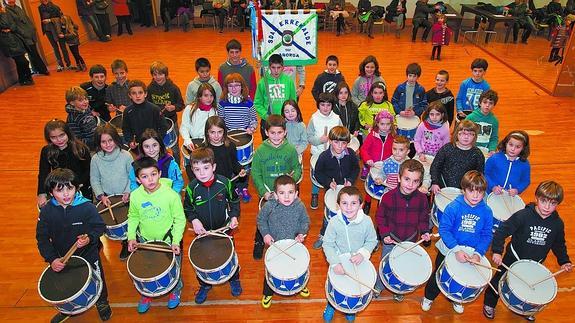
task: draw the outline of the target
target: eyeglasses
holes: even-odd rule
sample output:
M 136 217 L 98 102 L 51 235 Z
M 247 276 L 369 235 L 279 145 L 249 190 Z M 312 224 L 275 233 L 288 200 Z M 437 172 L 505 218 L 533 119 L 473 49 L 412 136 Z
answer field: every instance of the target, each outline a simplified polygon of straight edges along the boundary
M 463 131 L 459 131 L 458 134 L 459 135 L 471 136 L 471 137 L 475 136 L 475 132 L 465 131 L 467 130 L 461 130 Z
M 234 83 L 230 83 L 229 85 L 228 83 L 228 88 L 241 88 L 241 84 Z

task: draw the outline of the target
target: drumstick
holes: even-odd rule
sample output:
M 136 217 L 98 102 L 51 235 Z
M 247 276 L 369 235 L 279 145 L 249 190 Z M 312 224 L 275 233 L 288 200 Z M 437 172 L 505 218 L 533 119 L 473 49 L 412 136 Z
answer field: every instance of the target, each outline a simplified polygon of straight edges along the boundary
M 477 267 L 478 265 L 480 266 L 484 266 L 484 265 L 474 262 L 470 261 L 472 264 L 474 269 L 481 275 L 483 279 L 485 279 L 490 287 L 495 293 L 496 295 L 500 295 L 499 294 L 498 292 L 487 278 Z
M 378 291 L 374 289 L 375 288 L 369 286 L 363 282 L 349 274 L 348 272 L 344 270 L 344 274 L 359 284 L 362 285 L 367 288 L 376 293 L 378 293 Z
M 502 262 L 501 265 L 505 268 L 512 274 L 521 281 L 532 289 L 533 289 L 533 286 L 525 280 L 525 279 L 518 275 L 513 271 L 507 265 Z
M 73 245 L 66 254 L 62 257 L 60 261 L 65 265 L 78 248 L 76 242 Z M 82 234 L 78 239 L 87 237 L 87 234 Z
M 226 136 L 229 138 L 227 139 L 230 139 L 238 143 L 241 142 L 235 138 L 230 136 L 231 135 Z
M 507 196 L 502 196 L 502 199 L 504 203 L 505 208 L 506 208 L 510 215 L 512 215 L 513 214 L 512 209 L 510 209 L 506 200 L 506 197 L 510 197 L 511 196 L 507 194 Z
M 240 177 L 239 173 L 238 175 L 237 175 L 230 179 L 230 181 L 234 181 Z
M 162 247 L 157 245 L 141 244 L 137 244 L 137 249 L 143 249 L 153 251 L 164 252 L 168 253 L 172 253 L 173 251 L 170 247 L 170 249 Z
M 138 247 L 149 246 L 155 248 L 161 248 L 167 250 L 172 250 L 170 246 L 155 244 L 149 244 L 141 243 L 137 243 L 136 245 L 137 249 Z
M 420 240 L 415 243 L 415 244 L 408 248 L 403 251 L 403 252 L 393 258 L 396 258 L 413 249 L 417 246 L 425 241 L 424 239 L 420 239 Z M 430 237 L 437 237 L 440 235 L 438 234 L 430 234 Z
M 208 235 L 215 236 L 223 238 L 229 238 L 229 236 L 225 234 L 213 231 L 206 231 L 205 233 L 200 236 L 206 236 Z
M 441 195 L 442 196 L 451 202 L 452 200 L 453 202 L 453 199 L 442 192 L 440 191 L 439 190 L 438 195 Z
M 469 260 L 467 261 L 475 265 L 485 268 L 497 271 L 497 272 L 501 272 L 501 270 L 497 268 L 486 265 L 482 263 L 471 260 Z
M 277 245 L 275 242 L 272 242 L 272 244 L 270 244 L 279 250 L 284 254 L 291 258 L 291 259 L 295 261 L 296 259 L 296 258 L 289 254 L 283 249 L 278 246 Z
M 288 250 L 296 244 L 299 242 L 296 240 L 295 239 L 292 243 L 282 250 L 286 251 Z M 276 254 L 268 259 L 268 261 L 272 260 L 273 259 L 279 255 L 280 254 L 282 253 L 277 253 L 279 254 Z M 302 236 L 305 237 L 308 235 L 306 234 L 304 235 Z
M 531 285 L 532 287 L 532 288 L 538 284 L 539 284 L 560 274 L 566 271 L 565 269 L 562 269 L 548 276 L 547 277 L 540 280 Z
M 328 128 L 326 125 L 324 128 L 324 136 L 327 136 Z M 327 149 L 328 142 L 327 140 L 324 144 L 324 150 Z
M 233 137 L 247 134 L 247 132 L 245 131 L 241 131 L 243 132 L 240 132 L 228 135 L 228 136 Z
M 409 249 L 401 244 L 401 243 L 394 240 L 392 240 L 392 243 L 399 247 L 403 249 Z M 424 256 L 418 252 L 414 250 L 408 250 L 411 252 L 420 256 Z
M 113 221 L 117 224 L 119 223 L 117 221 L 112 210 L 112 207 L 110 206 L 106 209 L 108 210 L 111 217 Z
M 265 184 L 263 184 L 267 191 L 270 193 L 272 192 L 268 186 L 264 183 Z
M 125 203 L 122 201 L 120 201 L 110 206 L 109 208 L 113 208 L 119 206 L 119 205 Z M 108 208 L 105 208 L 97 212 L 100 214 L 104 213 L 104 212 L 108 211 Z

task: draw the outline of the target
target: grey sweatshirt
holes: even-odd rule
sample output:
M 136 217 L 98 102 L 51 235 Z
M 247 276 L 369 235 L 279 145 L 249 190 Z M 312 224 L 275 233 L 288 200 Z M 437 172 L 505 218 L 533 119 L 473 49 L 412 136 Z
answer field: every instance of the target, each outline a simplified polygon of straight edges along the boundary
M 132 163 L 133 159 L 130 153 L 117 147 L 112 153 L 105 153 L 101 150 L 92 156 L 90 168 L 90 183 L 96 197 L 104 193 L 110 195 L 121 194 L 130 192 L 130 188 L 129 173 L 132 168 Z
M 286 206 L 273 199 L 268 200 L 258 214 L 257 219 L 257 225 L 263 237 L 269 233 L 275 241 L 287 239 L 293 239 L 299 234 L 306 234 L 309 229 L 310 221 L 305 206 L 299 198 L 296 198 L 293 203 L 288 206 Z

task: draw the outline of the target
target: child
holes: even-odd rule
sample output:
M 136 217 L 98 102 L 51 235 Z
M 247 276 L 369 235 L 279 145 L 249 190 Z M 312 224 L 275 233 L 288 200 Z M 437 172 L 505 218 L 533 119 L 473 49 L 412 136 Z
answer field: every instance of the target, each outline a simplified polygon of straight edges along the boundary
M 377 82 L 372 84 L 370 91 L 365 101 L 359 106 L 358 111 L 359 122 L 362 127 L 363 134 L 364 136 L 368 134 L 373 124 L 375 116 L 382 111 L 386 111 L 395 116 L 395 111 L 393 105 L 388 100 L 388 96 L 385 84 L 380 82 Z
M 298 104 L 295 100 L 286 100 L 282 107 L 282 116 L 284 116 L 286 123 L 287 138 L 288 142 L 294 146 L 301 160 L 301 157 L 306 149 L 308 145 L 308 140 L 307 136 L 306 127 L 304 123 L 301 111 Z
M 181 171 L 179 167 L 172 156 L 166 152 L 165 146 L 155 130 L 151 129 L 146 129 L 140 138 L 138 144 L 138 154 L 142 157 L 149 157 L 156 161 L 157 165 L 156 166 L 161 172 L 161 177 L 170 179 L 171 186 L 175 192 L 179 193 L 183 190 L 184 182 Z M 129 175 L 130 179 L 130 190 L 133 191 L 138 188 L 141 184 L 137 177 L 136 169 L 132 168 Z
M 115 77 L 115 81 L 106 89 L 106 103 L 110 112 L 116 112 L 116 114 L 120 114 L 124 112 L 126 108 L 132 104 L 129 94 L 128 68 L 126 62 L 120 59 L 116 59 L 111 64 L 111 69 Z
M 156 131 L 160 138 L 164 138 L 167 128 L 165 120 L 161 115 L 159 107 L 152 103 L 146 100 L 147 92 L 146 84 L 139 80 L 135 80 L 129 82 L 129 95 L 133 103 L 125 111 L 123 115 L 122 129 L 124 142 L 129 144 L 129 148 L 134 149 L 137 147 L 136 142 L 136 138 L 140 138 L 146 129 L 152 129 Z
M 108 302 L 107 286 L 101 260 L 99 254 L 101 243 L 99 239 L 105 230 L 105 225 L 94 205 L 77 191 L 80 184 L 79 178 L 70 169 L 58 168 L 49 173 L 45 182 L 45 191 L 50 192 L 52 199 L 41 209 L 36 228 L 36 238 L 39 252 L 46 262 L 50 264 L 51 269 L 56 272 L 62 271 L 67 265 L 60 260 L 74 244 L 79 248 L 74 254 L 82 257 L 88 262 L 100 277 L 102 281 L 102 290 L 96 303 L 96 307 L 101 320 L 106 321 L 110 319 L 112 311 Z M 72 315 L 59 313 L 52 318 L 51 322 L 63 322 Z
M 407 160 L 407 156 L 409 149 L 410 142 L 408 138 L 403 136 L 397 136 L 393 138 L 392 151 L 392 155 L 383 161 L 381 172 L 382 176 L 382 184 L 386 187 L 384 193 L 387 193 L 388 191 L 396 188 L 398 184 L 399 178 L 399 173 L 400 167 L 403 162 Z
M 339 255 L 346 253 L 352 254 L 350 261 L 357 265 L 364 261 L 369 261 L 372 252 L 377 244 L 376 232 L 370 217 L 365 215 L 361 209 L 362 200 L 360 191 L 355 186 L 349 186 L 341 189 L 337 197 L 337 201 L 339 208 L 337 215 L 331 218 L 327 227 L 323 246 L 323 250 L 330 268 L 338 275 L 344 275 L 345 271 L 340 261 Z M 323 314 L 323 319 L 328 322 L 332 320 L 335 310 L 333 306 L 328 302 Z M 347 321 L 353 321 L 355 318 L 355 314 L 346 314 Z
M 237 73 L 230 73 L 225 78 L 223 84 L 223 93 L 218 103 L 217 110 L 218 115 L 224 120 L 227 130 L 239 129 L 244 130 L 251 135 L 256 131 L 258 123 L 253 102 L 249 95 L 249 90 L 245 81 L 241 75 Z
M 429 22 L 428 18 L 428 14 L 432 13 L 436 10 L 433 6 L 428 4 L 428 0 L 418 0 L 416 3 L 416 8 L 413 17 L 412 42 L 415 42 L 418 30 L 421 26 L 425 28 L 422 36 L 422 42 L 427 42 L 427 38 L 432 26 L 431 22 Z
M 492 111 L 498 101 L 498 93 L 492 90 L 487 90 L 481 94 L 479 99 L 480 103 L 480 108 L 474 111 L 465 118 L 475 123 L 476 123 L 480 129 L 478 134 L 476 143 L 478 147 L 484 147 L 488 149 L 490 156 L 495 153 L 498 141 L 498 133 L 499 123 Z
M 186 94 L 185 104 L 188 105 L 192 104 L 198 97 L 197 93 L 201 84 L 207 83 L 207 84 L 211 85 L 215 93 L 214 98 L 221 98 L 222 89 L 219 83 L 214 77 L 210 75 L 211 65 L 208 59 L 202 57 L 195 60 L 195 69 L 198 75 L 195 79 L 188 83 Z
M 416 116 L 420 117 L 427 105 L 427 101 L 424 87 L 417 82 L 422 72 L 421 66 L 417 63 L 412 63 L 407 66 L 406 71 L 407 80 L 397 86 L 392 97 L 392 104 L 396 114 L 400 115 L 403 117 L 411 117 Z
M 395 20 L 395 37 L 400 38 L 401 31 L 405 26 L 406 15 L 407 11 L 406 0 L 392 0 L 390 4 L 386 8 L 385 21 L 391 24 Z
M 450 27 L 448 27 L 446 20 L 446 16 L 443 14 L 436 14 L 437 20 L 433 25 L 431 30 L 432 34 L 432 44 L 433 46 L 432 51 L 431 60 L 435 59 L 437 52 L 437 61 L 441 60 L 441 47 L 449 45 L 450 39 L 453 32 Z
M 326 70 L 317 76 L 312 89 L 312 96 L 317 102 L 319 98 L 319 94 L 326 92 L 329 93 L 334 93 L 336 87 L 340 82 L 344 81 L 344 77 L 338 69 L 339 59 L 334 55 L 329 55 L 326 59 Z
M 78 33 L 78 26 L 73 22 L 71 17 L 67 15 L 62 15 L 60 19 L 61 23 L 61 32 L 60 37 L 64 38 L 70 50 L 74 57 L 77 67 L 70 66 L 69 69 L 76 69 L 76 72 L 86 71 L 87 67 L 82 57 L 81 57 L 79 49 L 80 41 Z
M 216 165 L 213 151 L 209 148 L 202 148 L 195 149 L 192 153 L 190 159 L 191 166 L 195 176 L 190 182 L 186 189 L 186 197 L 184 201 L 184 208 L 187 220 L 192 224 L 194 232 L 198 235 L 205 234 L 206 231 L 220 229 L 228 225 L 232 230 L 238 227 L 239 222 L 240 210 L 239 200 L 233 189 L 233 185 L 231 181 L 223 176 L 215 174 Z M 195 304 L 203 304 L 207 298 L 208 293 L 213 286 L 204 282 L 198 277 L 197 279 L 200 286 L 195 298 Z M 241 295 L 242 290 L 239 278 L 240 266 L 229 280 L 231 289 L 232 296 L 237 297 Z
M 354 82 L 352 87 L 351 96 L 352 101 L 358 106 L 364 101 L 370 92 L 372 85 L 377 82 L 381 82 L 385 85 L 386 84 L 379 70 L 379 64 L 375 56 L 369 55 L 360 63 L 359 68 L 359 75 Z
M 92 66 L 89 70 L 90 81 L 80 84 L 80 87 L 86 90 L 88 99 L 91 107 L 103 121 L 109 121 L 111 118 L 110 113 L 106 105 L 106 89 L 108 86 L 106 83 L 106 76 L 107 72 L 104 66 L 97 64 Z
M 159 61 L 154 61 L 150 67 L 150 72 L 152 76 L 152 80 L 148 87 L 147 100 L 156 105 L 161 109 L 161 116 L 172 120 L 176 138 L 176 142 L 171 148 L 173 156 L 177 164 L 180 165 L 180 149 L 178 132 L 178 121 L 177 112 L 181 112 L 184 107 L 184 104 L 180 89 L 168 76 L 168 67 L 163 63 Z
M 429 226 L 429 208 L 427 196 L 417 189 L 421 186 L 424 173 L 424 169 L 422 164 L 418 161 L 411 159 L 402 163 L 399 170 L 399 186 L 391 190 L 386 194 L 383 195 L 376 212 L 376 218 L 379 234 L 383 238 L 382 259 L 388 255 L 394 247 L 394 242 L 410 241 L 415 243 L 419 236 L 426 241 L 430 241 Z M 404 295 L 400 294 L 393 294 L 394 301 L 400 302 L 404 299 Z M 377 278 L 376 290 L 381 291 L 384 286 L 380 278 Z
M 160 178 L 162 170 L 158 166 L 155 160 L 150 157 L 144 157 L 134 162 L 135 173 L 141 186 L 132 192 L 130 199 L 130 204 L 128 216 L 128 252 L 134 252 L 137 247 L 137 243 L 152 240 L 161 240 L 171 245 L 171 249 L 176 256 L 176 260 L 181 266 L 181 249 L 184 230 L 186 225 L 186 221 L 180 195 L 170 188 L 172 184 L 169 178 Z M 167 307 L 172 310 L 179 305 L 181 292 L 183 285 L 182 276 L 180 273 L 178 282 L 169 295 Z M 138 313 L 142 314 L 148 311 L 151 305 L 152 298 L 142 295 L 137 308 Z
M 336 189 L 337 185 L 351 186 L 355 184 L 359 174 L 359 163 L 358 158 L 353 150 L 347 148 L 351 137 L 349 132 L 344 126 L 336 126 L 329 131 L 329 149 L 321 153 L 317 161 L 314 174 L 317 181 L 326 189 Z M 323 222 L 318 239 L 313 244 L 313 249 L 320 249 L 322 245 L 324 236 L 328 223 L 325 217 L 323 217 Z M 317 203 L 317 192 L 315 198 Z M 312 203 L 314 198 L 312 194 Z
M 66 103 L 65 110 L 68 114 L 67 119 L 67 123 L 71 130 L 77 138 L 86 144 L 91 149 L 95 149 L 94 140 L 94 133 L 98 123 L 98 119 L 94 116 L 89 104 L 86 91 L 80 87 L 76 86 L 69 88 L 66 92 Z
M 130 153 L 122 149 L 122 140 L 115 127 L 109 124 L 106 124 L 96 129 L 95 141 L 97 144 L 96 152 L 91 159 L 90 168 L 90 181 L 96 200 L 100 201 L 107 207 L 111 206 L 111 202 L 108 196 L 121 194 L 123 203 L 128 203 L 130 195 L 130 184 L 129 175 L 132 168 L 133 157 Z M 120 260 L 126 260 L 128 256 L 127 240 L 122 240 L 122 248 L 119 256 Z
M 497 153 L 488 158 L 485 164 L 485 175 L 487 180 L 488 188 L 487 192 L 492 192 L 496 194 L 500 194 L 505 190 L 511 197 L 522 193 L 530 185 L 530 162 L 526 159 L 530 156 L 529 136 L 524 130 L 514 130 L 507 135 L 497 146 Z
M 282 116 L 272 114 L 267 119 L 265 132 L 268 137 L 255 151 L 252 163 L 252 173 L 253 181 L 258 193 L 259 197 L 264 197 L 265 200 L 269 200 L 272 194 L 270 187 L 273 187 L 275 178 L 283 174 L 287 174 L 293 177 L 296 182 L 300 179 L 302 170 L 298 159 L 298 155 L 295 148 L 285 140 L 286 134 L 286 121 Z M 263 238 L 259 230 L 256 230 L 253 254 L 254 259 L 261 259 L 264 247 Z
M 91 156 L 88 148 L 81 140 L 76 139 L 69 126 L 63 121 L 58 119 L 54 119 L 45 124 L 44 131 L 44 135 L 47 145 L 42 148 L 39 160 L 39 165 L 37 195 L 37 203 L 40 208 L 46 204 L 48 191 L 45 190 L 44 184 L 49 173 L 56 168 L 67 168 L 72 170 L 77 177 L 80 184 L 80 190 L 83 196 L 92 200 L 92 192 L 90 186 L 90 162 Z
M 485 158 L 482 152 L 474 145 L 479 131 L 478 126 L 474 123 L 468 120 L 464 120 L 456 125 L 453 131 L 450 144 L 447 144 L 440 148 L 431 165 L 430 171 L 432 183 L 431 190 L 434 194 L 438 194 L 443 187 L 454 187 L 459 188 L 463 175 L 470 170 L 475 170 L 482 173 L 484 169 Z
M 422 115 L 422 120 L 417 129 L 414 138 L 414 144 L 417 155 L 420 161 L 424 162 L 426 160 L 425 155 L 435 156 L 441 147 L 450 142 L 450 132 L 447 114 L 444 105 L 439 101 L 433 101 L 428 107 Z
M 463 194 L 447 205 L 440 220 L 439 231 L 441 239 L 435 244 L 438 251 L 435 261 L 435 269 L 426 285 L 424 297 L 421 302 L 422 311 L 429 311 L 433 302 L 440 292 L 436 278 L 436 273 L 449 251 L 458 246 L 466 246 L 474 249 L 474 253 L 470 255 L 461 250 L 455 253 L 456 258 L 460 263 L 471 262 L 480 262 L 482 256 L 484 256 L 491 242 L 492 237 L 493 215 L 491 210 L 483 199 L 487 185 L 484 176 L 478 171 L 472 170 L 464 174 L 460 184 Z M 463 304 L 452 302 L 453 309 L 457 314 L 462 314 L 464 310 Z
M 350 88 L 348 84 L 344 81 L 338 83 L 334 93 L 337 99 L 333 107 L 333 111 L 339 116 L 343 126 L 347 128 L 352 135 L 358 136 L 360 127 L 359 118 L 358 114 L 359 114 L 357 105 L 352 101 L 350 93 Z
M 375 162 L 382 161 L 386 159 L 392 155 L 392 147 L 393 139 L 396 135 L 394 123 L 394 115 L 385 109 L 376 115 L 369 133 L 365 139 L 360 149 L 360 153 L 364 166 L 362 170 L 361 178 L 364 180 L 369 172 L 370 167 L 374 166 Z M 365 205 L 369 205 L 370 201 L 366 197 Z
M 562 186 L 554 181 L 544 181 L 538 185 L 535 192 L 536 202 L 528 204 L 524 209 L 516 212 L 507 221 L 503 222 L 493 236 L 493 242 L 491 248 L 493 253 L 492 259 L 499 269 L 491 280 L 492 286 L 498 286 L 502 276 L 507 270 L 504 266 L 511 266 L 516 260 L 525 259 L 543 263 L 550 250 L 552 250 L 560 267 L 568 272 L 572 272 L 572 265 L 567 252 L 564 224 L 557 211 L 557 206 L 563 201 L 564 195 Z M 495 319 L 495 308 L 499 298 L 492 290 L 486 289 L 484 299 L 483 314 L 489 319 Z M 503 256 L 505 241 L 511 235 L 511 241 L 507 245 L 505 253 Z M 532 315 L 524 317 L 529 321 L 534 321 L 536 317 Z
M 184 145 L 190 150 L 196 149 L 191 139 L 204 138 L 206 120 L 211 116 L 217 115 L 217 105 L 215 89 L 208 83 L 201 83 L 197 90 L 197 95 L 194 101 L 186 106 L 182 114 L 182 122 L 180 128 L 181 129 L 180 134 L 184 141 Z
M 265 243 L 270 246 L 277 241 L 287 239 L 294 239 L 303 244 L 306 235 L 309 230 L 310 220 L 304 205 L 299 198 L 296 183 L 293 178 L 287 175 L 280 175 L 274 182 L 274 191 L 276 198 L 268 201 L 259 212 L 257 216 L 257 224 Z M 270 307 L 272 302 L 273 291 L 269 286 L 265 277 L 263 280 L 262 302 L 261 300 L 262 307 L 266 309 Z M 310 293 L 306 285 L 298 294 L 305 298 L 309 297 Z
M 285 100 L 291 99 L 296 100 L 296 92 L 295 85 L 292 79 L 283 73 L 283 58 L 278 54 L 272 54 L 269 59 L 269 72 L 259 81 L 256 92 L 254 102 L 254 106 L 258 115 L 261 119 L 260 131 L 263 141 L 268 138 L 265 133 L 267 119 L 270 114 L 281 114 L 281 108 Z
M 465 119 L 466 115 L 470 112 L 479 108 L 479 98 L 482 93 L 490 88 L 489 83 L 484 78 L 484 76 L 488 67 L 488 62 L 482 58 L 475 58 L 471 64 L 472 76 L 461 83 L 456 99 L 456 105 L 458 118 L 461 120 Z M 463 112 L 467 110 L 467 113 Z
M 242 58 L 242 45 L 237 39 L 232 39 L 226 43 L 227 60 L 221 64 L 218 70 L 218 83 L 223 85 L 225 79 L 228 74 L 235 73 L 239 73 L 247 84 L 250 98 L 254 99 L 256 90 L 257 83 L 255 71 L 251 64 L 249 64 L 245 58 Z
M 446 85 L 449 80 L 449 73 L 445 70 L 440 70 L 437 74 L 435 78 L 435 87 L 425 93 L 426 98 L 428 103 L 430 104 L 435 101 L 440 101 L 444 106 L 446 110 L 447 116 L 447 121 L 451 124 L 454 120 L 454 111 L 455 99 L 452 93 L 446 86 Z
M 551 49 L 548 61 L 551 62 L 557 61 L 558 63 L 562 62 L 562 58 L 563 53 L 559 54 L 560 51 L 564 51 L 564 49 L 570 36 L 571 30 L 571 24 L 575 19 L 574 15 L 571 14 L 563 19 L 562 23 L 557 26 L 552 30 L 551 35 L 551 42 L 550 40 Z
M 340 118 L 332 111 L 333 103 L 333 96 L 328 93 L 321 93 L 317 105 L 318 110 L 313 114 L 308 124 L 307 131 L 307 137 L 311 147 L 311 155 L 317 155 L 328 149 L 328 135 L 333 127 L 342 125 Z M 315 185 L 312 185 L 311 200 L 311 209 L 318 209 L 318 201 L 319 187 Z

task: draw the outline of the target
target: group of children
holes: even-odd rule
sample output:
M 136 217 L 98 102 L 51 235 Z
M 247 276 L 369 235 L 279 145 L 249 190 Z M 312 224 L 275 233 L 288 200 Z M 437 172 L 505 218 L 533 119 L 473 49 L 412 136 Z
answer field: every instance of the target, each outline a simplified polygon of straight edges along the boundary
M 303 242 L 309 230 L 309 218 L 298 193 L 302 170 L 301 156 L 309 144 L 316 161 L 312 168 L 315 182 L 311 192 L 311 209 L 318 208 L 320 187 L 339 191 L 336 198 L 339 209 L 331 219 L 325 218 L 314 248 L 323 248 L 331 270 L 338 274 L 344 274 L 338 255 L 349 252 L 354 265 L 368 260 L 382 240 L 382 257 L 390 252 L 395 241 L 430 239 L 428 190 L 423 188 L 426 173 L 420 161 L 431 159 L 429 191 L 437 195 L 443 187 L 459 187 L 464 194 L 448 206 L 441 220 L 435 271 L 449 250 L 457 246 L 468 246 L 477 250 L 475 255 L 457 253 L 460 262 L 476 260 L 487 252 L 492 238 L 492 212 L 483 200 L 486 193 L 518 195 L 530 184 L 529 137 L 524 131 L 513 131 L 498 143 L 498 123 L 492 111 L 499 98 L 483 78 L 488 65 L 484 59 L 475 59 L 471 65 L 473 76 L 463 82 L 456 99 L 446 86 L 449 76 L 446 71 L 437 72 L 435 88 L 427 92 L 417 81 L 422 71 L 416 62 L 407 66 L 405 82 L 397 86 L 390 103 L 376 57 L 368 56 L 360 65 L 360 75 L 350 88 L 337 68 L 337 56 L 328 56 L 325 70 L 314 83 L 317 110 L 305 126 L 297 100 L 294 82 L 283 73 L 283 59 L 277 54 L 269 58 L 269 70 L 254 88 L 244 61 L 238 58 L 237 47 L 232 41 L 227 47 L 229 58 L 218 75 L 221 84 L 211 77 L 209 61 L 203 58 L 196 60 L 197 79 L 188 86 L 185 105 L 179 90 L 168 78 L 168 69 L 162 62 L 153 62 L 150 71 L 153 80 L 149 86 L 138 80 L 127 81 L 127 66 L 119 60 L 111 64 L 117 83 L 105 87 L 105 68 L 97 66 L 90 68 L 91 82 L 66 91 L 68 122 L 55 119 L 47 123 L 44 130 L 47 145 L 42 149 L 38 179 L 38 204 L 41 208 L 37 237 L 41 254 L 57 272 L 64 267 L 58 260 L 74 242 L 80 249 L 99 244 L 101 222 L 89 219 L 95 208 L 88 202 L 93 197 L 108 207 L 111 195 L 121 195 L 124 202 L 129 203 L 128 233 L 119 258 L 124 259 L 137 248 L 137 241 L 162 240 L 170 244 L 180 264 L 186 217 L 196 235 L 219 229 L 233 230 L 239 226 L 240 198 L 249 203 L 248 178 L 250 174 L 260 200 L 267 201 L 257 216 L 253 253 L 254 259 L 261 259 L 266 245 L 287 238 Z M 528 248 L 528 242 L 516 238 L 530 221 L 552 226 L 555 233 L 537 255 L 543 259 L 552 246 L 560 264 L 570 271 L 571 265 L 565 249 L 563 226 L 554 208 L 564 199 L 561 187 L 555 182 L 546 182 L 536 191 L 537 204 L 528 206 L 524 212 L 534 219 L 524 220 L 520 211 L 495 234 L 498 245 L 492 245 L 494 262 L 499 265 L 504 237 L 512 234 L 518 248 Z M 363 195 L 355 186 L 358 177 L 365 179 L 371 167 L 379 167 L 386 190 L 376 211 L 377 231 L 369 215 L 371 197 Z M 261 120 L 260 129 L 263 141 L 245 165 L 239 165 L 233 137 L 227 135 L 229 130 L 240 129 L 253 136 L 257 127 L 257 115 Z M 89 221 L 76 232 L 62 233 L 63 242 L 58 242 L 46 228 L 69 220 L 57 216 L 80 207 L 91 210 L 81 215 L 78 223 Z M 185 167 L 190 183 L 184 188 L 177 138 L 170 155 L 164 141 L 168 118 L 173 124 L 172 130 L 182 135 L 184 148 L 190 151 Z M 422 119 L 412 140 L 399 134 L 396 117 Z M 426 287 L 421 309 L 428 311 L 439 291 L 433 274 Z M 175 308 L 179 305 L 183 283 L 181 278 L 169 295 L 168 308 Z M 241 296 L 239 267 L 229 280 L 232 297 Z M 212 286 L 199 279 L 199 288 L 194 302 L 204 303 Z M 110 120 L 110 111 L 123 117 L 121 129 L 108 123 L 96 127 L 97 119 Z M 102 321 L 112 314 L 103 292 L 97 306 Z M 483 314 L 493 319 L 497 297 L 487 296 Z M 271 306 L 273 292 L 264 279 L 262 305 L 266 309 Z M 143 295 L 138 304 L 138 313 L 148 312 L 152 299 Z M 90 260 L 103 274 L 97 250 L 93 246 Z M 348 146 L 355 135 L 363 142 L 357 152 Z M 323 318 L 331 321 L 335 308 L 328 303 Z M 183 119 L 178 131 L 177 112 L 183 110 Z M 461 314 L 463 306 L 454 302 L 454 310 Z M 305 298 L 310 294 L 306 286 L 299 294 Z M 128 146 L 137 157 L 136 161 L 123 147 Z M 381 292 L 384 285 L 379 281 L 375 288 Z M 104 110 L 89 105 L 103 103 Z M 57 314 L 56 321 L 67 318 L 62 314 Z M 84 233 L 88 233 L 88 240 L 78 237 Z M 400 295 L 393 295 L 397 302 L 404 298 Z M 477 146 L 487 148 L 486 156 Z M 502 259 L 509 264 L 513 259 L 507 257 Z M 185 193 L 183 204 L 180 195 L 183 189 Z

